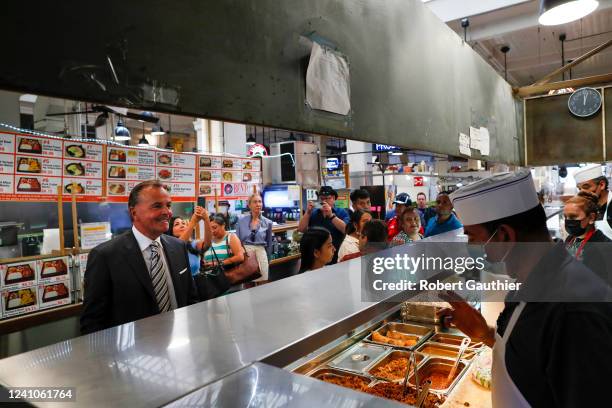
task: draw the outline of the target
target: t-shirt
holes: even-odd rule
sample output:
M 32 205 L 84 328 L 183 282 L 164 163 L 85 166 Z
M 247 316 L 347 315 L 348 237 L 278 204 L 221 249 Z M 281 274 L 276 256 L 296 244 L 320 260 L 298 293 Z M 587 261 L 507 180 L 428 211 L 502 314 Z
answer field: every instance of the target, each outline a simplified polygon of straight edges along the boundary
M 309 221 L 309 227 L 321 227 L 327 229 L 331 234 L 334 247 L 335 247 L 337 251 L 340 247 L 344 238 L 345 234 L 337 229 L 329 218 L 325 218 L 322 213 L 321 209 L 316 208 L 312 212 Z M 339 208 L 333 207 L 332 212 L 339 218 L 347 224 L 350 222 L 349 216 L 346 210 Z
M 438 216 L 434 217 L 430 219 L 425 230 L 425 237 L 428 237 L 457 229 L 464 227 L 454 214 L 450 214 L 452 215 L 444 222 L 438 225 Z
M 359 252 L 359 240 L 350 235 L 346 235 L 346 236 L 340 247 L 338 251 L 338 260 L 342 260 L 344 256 L 352 253 Z

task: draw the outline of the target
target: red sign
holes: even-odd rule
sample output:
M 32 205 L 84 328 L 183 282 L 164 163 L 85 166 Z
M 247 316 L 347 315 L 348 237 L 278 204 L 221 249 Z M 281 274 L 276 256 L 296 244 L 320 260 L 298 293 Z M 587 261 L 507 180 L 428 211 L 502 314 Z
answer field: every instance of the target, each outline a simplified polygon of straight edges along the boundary
M 424 186 L 424 180 L 422 176 L 415 176 L 414 179 L 414 187 L 417 187 Z

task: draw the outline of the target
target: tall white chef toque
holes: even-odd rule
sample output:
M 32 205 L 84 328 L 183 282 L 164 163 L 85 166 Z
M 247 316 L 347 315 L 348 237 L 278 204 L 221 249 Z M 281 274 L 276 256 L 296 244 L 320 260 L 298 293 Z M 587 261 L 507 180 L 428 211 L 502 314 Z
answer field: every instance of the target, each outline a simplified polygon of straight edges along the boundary
M 579 183 L 583 183 L 587 181 L 595 179 L 603 176 L 602 166 L 599 164 L 592 164 L 577 170 L 574 174 L 574 178 L 577 184 Z
M 463 225 L 475 225 L 497 220 L 530 210 L 537 206 L 539 202 L 531 174 L 529 170 L 520 170 L 515 172 L 506 172 L 497 174 L 470 184 L 453 192 L 450 197 L 458 216 Z

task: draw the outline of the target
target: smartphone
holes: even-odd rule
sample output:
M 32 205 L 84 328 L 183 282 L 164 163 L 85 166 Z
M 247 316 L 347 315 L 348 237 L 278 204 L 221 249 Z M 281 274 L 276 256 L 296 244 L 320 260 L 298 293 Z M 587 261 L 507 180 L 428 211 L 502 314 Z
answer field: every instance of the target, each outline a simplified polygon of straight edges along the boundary
M 197 206 L 199 206 L 205 208 L 206 208 L 206 197 L 202 196 L 199 196 L 197 200 Z

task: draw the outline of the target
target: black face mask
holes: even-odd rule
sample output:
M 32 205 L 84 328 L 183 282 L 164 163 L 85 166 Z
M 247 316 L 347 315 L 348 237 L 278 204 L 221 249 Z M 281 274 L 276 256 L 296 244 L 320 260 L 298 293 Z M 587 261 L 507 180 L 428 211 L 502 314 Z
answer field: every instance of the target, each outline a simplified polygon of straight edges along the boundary
M 579 236 L 583 235 L 586 231 L 586 228 L 581 227 L 581 221 L 583 220 L 574 220 L 566 219 L 565 222 L 565 229 L 567 233 L 573 236 Z

